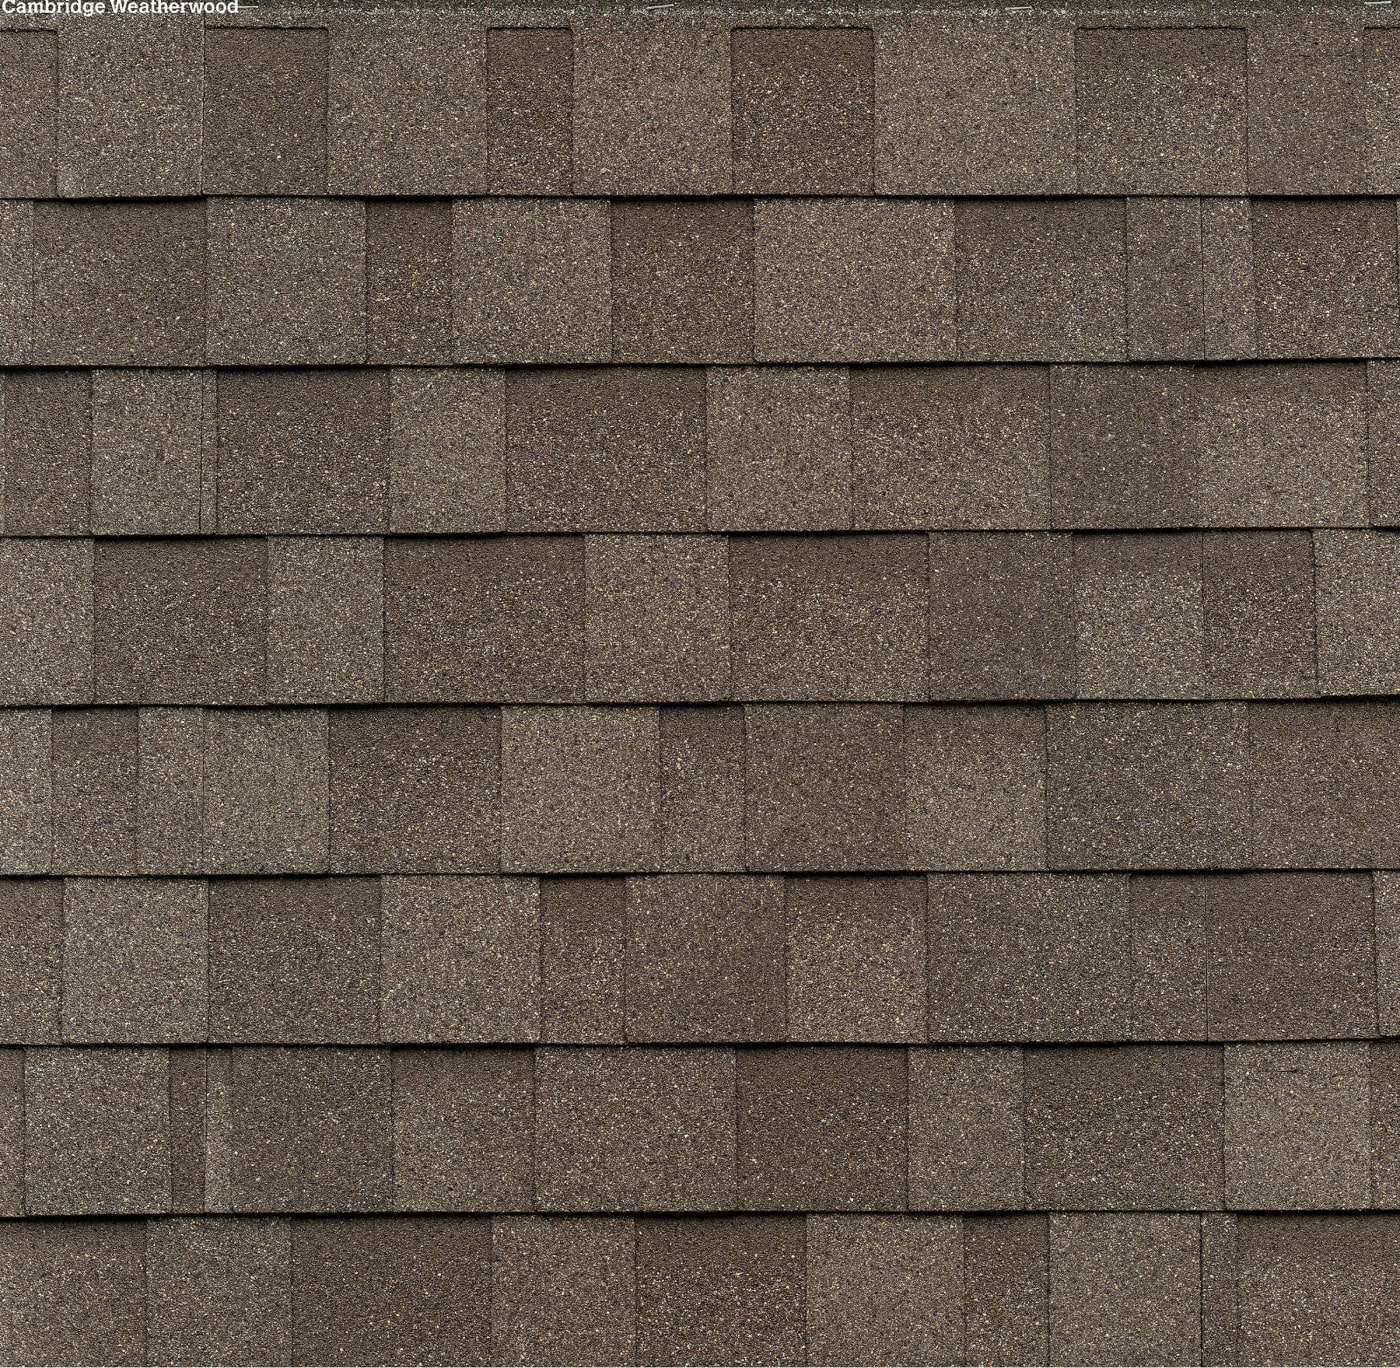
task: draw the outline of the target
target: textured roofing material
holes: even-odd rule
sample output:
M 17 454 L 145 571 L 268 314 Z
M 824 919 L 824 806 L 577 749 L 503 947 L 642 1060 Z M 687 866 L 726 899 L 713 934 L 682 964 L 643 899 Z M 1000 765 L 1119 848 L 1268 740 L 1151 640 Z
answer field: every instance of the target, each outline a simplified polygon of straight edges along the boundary
M 0 1307 L 0 1363 L 336 1364 L 1371 1363 L 1400 1358 L 1400 533 L 1400 23 L 1389 4 L 1117 6 L 706 6 L 360 7 L 277 4 L 201 18 L 0 16 Z

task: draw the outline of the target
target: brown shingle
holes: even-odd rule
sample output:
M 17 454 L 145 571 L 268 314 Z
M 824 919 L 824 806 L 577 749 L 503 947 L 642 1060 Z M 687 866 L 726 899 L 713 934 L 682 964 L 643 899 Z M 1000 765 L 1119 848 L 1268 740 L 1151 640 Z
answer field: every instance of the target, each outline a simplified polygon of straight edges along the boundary
M 1305 531 L 1247 531 L 1203 535 L 1201 546 L 1204 644 L 1207 688 L 1213 696 L 1236 698 L 1309 696 L 1317 691 L 1314 537 Z
M 34 359 L 48 364 L 185 366 L 203 359 L 205 290 L 204 206 L 196 201 L 146 201 L 123 203 L 40 202 L 35 208 Z
M 1201 695 L 1204 684 L 1201 542 L 1198 534 L 1188 532 L 1114 535 L 1081 535 L 1074 538 L 1077 631 L 1076 652 L 1077 695 L 1084 698 L 1189 698 Z
M 207 1051 L 204 1047 L 173 1049 L 169 1051 L 171 1132 L 170 1136 L 171 1212 L 182 1214 L 201 1213 L 205 1208 L 208 1127 L 207 1122 L 208 1084 Z
M 920 878 L 793 878 L 786 880 L 787 957 L 786 962 L 787 1033 L 790 1040 L 877 1043 L 921 1042 L 926 1033 L 925 924 L 925 883 Z
M 67 879 L 64 900 L 63 1036 L 68 1042 L 149 1044 L 202 1041 L 208 1035 L 207 896 L 203 881 L 168 879 Z
M 736 1092 L 738 1206 L 751 1210 L 900 1210 L 906 1206 L 907 1096 L 906 1050 L 863 1046 L 786 1047 L 741 1050 L 737 1056 Z
M 21 1361 L 123 1364 L 139 1365 L 147 1361 L 144 1308 L 146 1277 L 146 1230 L 140 1221 L 7 1221 L 0 1225 L 0 1283 L 5 1289 L 8 1317 L 7 1354 Z
M 1207 1040 L 1208 889 L 1213 885 L 1212 876 L 1167 875 L 1133 877 L 1130 882 L 1132 953 L 1132 1039 L 1148 1041 Z
M 1243 360 L 1255 357 L 1257 343 L 1250 199 L 1239 197 L 1201 198 L 1201 235 L 1203 356 L 1221 360 Z
M 207 252 L 209 282 L 208 351 L 210 361 L 224 365 L 332 365 L 364 362 L 366 349 L 365 244 L 365 207 L 359 200 L 263 198 L 209 200 Z
M 381 539 L 366 537 L 296 537 L 268 539 L 267 701 L 279 703 L 337 703 L 377 701 L 383 694 L 383 549 Z
M 1400 1355 L 1393 1319 L 1393 1281 L 1400 1222 L 1390 1213 L 1371 1216 L 1242 1216 L 1238 1223 L 1239 1308 L 1238 1313 L 1238 1361 L 1335 1363 L 1368 1361 L 1385 1362 Z
M 573 165 L 573 34 L 568 28 L 497 28 L 487 32 L 486 69 L 487 81 L 486 134 L 490 189 L 495 194 L 565 194 L 571 189 Z
M 59 1043 L 62 993 L 63 925 L 63 881 L 7 878 L 0 882 L 0 937 L 7 949 L 0 963 L 0 1042 L 35 1045 Z
M 584 540 L 572 537 L 388 539 L 385 545 L 386 699 L 405 702 L 520 701 L 573 701 L 583 694 L 585 573 Z
M 734 189 L 741 193 L 776 194 L 860 194 L 872 191 L 875 65 L 871 29 L 839 27 L 813 28 L 735 28 L 732 37 L 732 110 L 734 145 Z
M 1090 194 L 1231 194 L 1246 189 L 1246 115 L 1245 30 L 1225 28 L 1103 28 L 1079 30 L 1076 35 L 1077 135 L 1080 192 Z
M 252 1047 L 208 1052 L 209 1099 L 207 1205 L 214 1212 L 373 1211 L 389 1209 L 392 1203 L 392 1107 L 389 1051 L 365 1049 Z
M 660 821 L 661 867 L 669 872 L 736 871 L 745 867 L 745 809 L 744 712 L 743 708 L 674 708 L 660 709 L 660 770 L 661 774 Z
M 381 910 L 378 879 L 267 879 L 216 881 L 211 885 L 209 900 L 209 1033 L 211 1040 L 244 1043 L 330 1044 L 371 1043 L 379 1039 Z
M 631 1218 L 596 1218 L 519 1216 L 494 1219 L 492 1249 L 494 1363 L 506 1365 L 563 1365 L 633 1361 L 636 1327 L 635 1233 Z
M 534 1198 L 540 1211 L 695 1211 L 733 1208 L 735 1197 L 735 1059 L 733 1050 L 710 1048 L 664 1049 L 632 1047 L 617 1049 L 540 1048 L 536 1053 L 537 1163 Z
M 1053 525 L 1075 529 L 1173 528 L 1193 525 L 1198 519 L 1198 458 L 1191 369 L 1180 366 L 1074 366 L 1050 368 L 1050 452 Z
M 58 137 L 58 192 L 65 197 L 189 195 L 198 193 L 203 26 L 184 22 L 183 17 L 160 17 L 132 28 L 110 9 L 107 16 L 74 28 L 60 27 L 57 79 Z M 159 250 L 152 250 L 148 261 L 159 261 Z
M 1171 704 L 1139 705 L 1107 703 L 1047 708 L 1047 852 L 1052 868 L 1112 867 L 1151 868 L 1233 867 L 1253 863 L 1246 708 L 1238 704 Z
M 46 873 L 50 870 L 52 849 L 52 718 L 48 709 L 0 710 L 0 871 L 6 874 Z
M 1198 369 L 1194 379 L 1199 417 L 1202 522 L 1210 526 L 1350 526 L 1365 525 L 1367 424 L 1364 369 L 1358 363 L 1211 367 Z
M 202 708 L 142 708 L 139 713 L 138 754 L 138 867 L 141 873 L 166 874 L 196 874 L 204 872 L 204 839 L 203 818 L 206 715 Z
M 429 708 L 335 709 L 329 714 L 330 818 L 331 868 L 344 873 L 459 873 L 494 870 L 498 864 L 498 835 L 500 722 L 495 709 Z
M 1357 357 L 1393 353 L 1397 348 L 1396 215 L 1385 200 L 1266 199 L 1253 201 L 1251 211 L 1259 352 L 1263 357 Z
M 905 791 L 902 750 L 902 709 L 887 705 L 758 705 L 745 708 L 746 750 L 746 845 L 749 868 L 765 871 L 807 871 L 888 870 L 906 868 Z
M 852 493 L 856 527 L 1019 529 L 1043 527 L 1049 511 L 1050 471 L 1048 452 L 1050 429 L 1047 371 L 1042 367 L 900 367 L 859 368 L 851 376 L 853 474 Z
M 386 523 L 389 389 L 387 372 L 379 370 L 285 370 L 223 372 L 219 378 L 218 457 L 219 532 L 224 533 L 367 533 L 383 531 Z
M 938 1041 L 1116 1040 L 1127 1036 L 1130 1004 L 1131 952 L 1127 880 L 1120 876 L 1077 874 L 930 875 L 928 909 L 929 1037 Z
M 93 684 L 93 544 L 85 540 L 30 540 L 11 538 L 0 541 L 0 576 L 6 587 L 0 599 L 0 697 L 6 705 L 84 703 L 91 700 Z
M 622 878 L 557 878 L 540 880 L 541 949 L 540 956 L 541 1039 L 549 1042 L 619 1044 L 624 1040 L 626 928 L 626 885 Z
M 32 200 L 0 201 L 0 248 L 4 249 L 4 268 L 0 275 L 0 357 L 8 364 L 25 364 L 31 360 L 33 327 L 34 223 L 34 206 Z
M 1048 1339 L 1049 1322 L 1048 1221 L 1044 1215 L 1005 1215 L 963 1219 L 966 1345 L 969 1364 L 1039 1363 L 1049 1360 Z
M 400 1210 L 477 1211 L 529 1209 L 533 1199 L 534 1072 L 532 1054 L 527 1050 L 479 1049 L 471 1050 L 395 1050 L 393 1058 L 394 1168 L 394 1202 Z
M 508 525 L 518 531 L 681 532 L 704 530 L 704 372 L 696 369 L 609 368 L 512 372 L 507 385 Z
M 80 370 L 10 372 L 3 381 L 4 419 L 0 434 L 3 439 L 4 529 L 10 535 L 73 535 L 88 532 L 90 523 L 91 445 L 91 390 L 89 374 Z
M 97 535 L 187 535 L 199 532 L 201 513 L 205 374 L 195 370 L 122 370 L 101 370 L 92 375 L 91 509 L 92 529 Z
M 1366 123 L 1360 25 L 1353 26 L 1338 17 L 1318 15 L 1310 22 L 1284 15 L 1252 26 L 1248 41 L 1249 189 L 1254 195 L 1354 193 L 1364 187 Z
M 5 32 L 0 38 L 0 129 L 0 195 L 48 197 L 55 193 L 57 66 L 57 41 L 54 32 L 30 30 Z
M 812 1215 L 806 1223 L 808 1364 L 962 1362 L 963 1342 L 962 1308 L 963 1274 L 960 1223 L 954 1218 L 899 1216 Z
M 696 364 L 747 361 L 753 353 L 754 208 L 746 201 L 644 200 L 618 202 L 611 211 L 613 358 L 620 363 Z
M 655 867 L 658 858 L 659 722 L 655 708 L 508 708 L 503 711 L 502 766 L 501 865 L 507 871 L 574 873 L 632 871 Z
M 609 283 L 610 279 L 609 207 L 606 201 L 558 198 L 460 199 L 453 206 L 453 295 L 456 326 L 456 359 L 467 362 L 561 364 L 606 361 L 610 353 Z
M 1388 867 L 1400 863 L 1400 745 L 1393 706 L 1385 701 L 1250 704 L 1249 734 L 1253 768 L 1252 823 L 1256 857 L 1259 865 L 1289 868 Z
M 735 876 L 677 875 L 627 880 L 626 1037 L 631 1042 L 750 1042 L 781 1040 L 785 1035 L 783 883 L 781 879 Z
M 290 1228 L 286 1219 L 207 1219 L 156 1220 L 146 1226 L 148 1356 L 163 1363 L 236 1362 L 290 1362 L 291 1330 Z
M 909 1204 L 912 1209 L 959 1211 L 1020 1208 L 1025 1205 L 1023 1174 L 1024 1145 L 1022 1051 L 1018 1049 L 975 1049 L 938 1048 L 909 1051 Z
M 402 1217 L 375 1221 L 326 1219 L 292 1221 L 293 1362 L 327 1364 L 395 1363 L 484 1364 L 491 1360 L 491 1241 L 489 1221 L 483 1218 Z
M 1223 1201 L 1221 1151 L 1224 1102 L 1220 1051 L 1215 1047 L 1158 1046 L 1032 1050 L 1025 1052 L 1026 1195 L 1029 1206 L 1056 1209 L 1192 1209 L 1218 1207 Z
M 1211 1038 L 1227 1040 L 1288 1040 L 1375 1036 L 1377 1032 L 1374 927 L 1370 881 L 1367 876 L 1324 873 L 1263 873 L 1201 880 L 1209 937 L 1207 1012 Z
M 25 1161 L 26 1211 L 33 1216 L 127 1214 L 167 1211 L 171 1194 L 169 1154 L 169 1070 L 165 1049 L 38 1049 L 25 1052 Z
M 727 538 L 717 537 L 589 536 L 586 545 L 586 693 L 589 700 L 617 702 L 658 699 L 673 702 L 721 700 L 730 696 L 730 556 Z
M 54 713 L 51 732 L 53 869 L 66 874 L 130 874 L 136 870 L 138 719 L 134 709 L 72 709 Z
M 943 361 L 955 356 L 954 217 L 949 200 L 833 198 L 759 199 L 754 211 L 754 356 L 759 361 L 812 362 Z
M 539 1038 L 540 920 L 538 887 L 533 879 L 427 877 L 389 877 L 383 880 L 383 936 L 381 948 L 382 1002 L 379 1025 L 386 1040 L 441 1042 L 482 1041 L 496 1043 L 532 1041 Z
M 331 25 L 331 56 L 328 106 L 329 188 L 335 194 L 396 196 L 441 193 L 466 196 L 485 190 L 485 31 L 477 18 L 463 14 L 420 11 L 395 15 L 392 22 L 352 12 Z
M 1131 197 L 1126 202 L 1125 226 L 1127 255 L 1127 351 L 1131 359 L 1149 361 L 1198 360 L 1205 354 L 1204 266 L 1200 200 L 1193 197 Z
M 636 1223 L 637 1362 L 662 1365 L 706 1363 L 786 1365 L 804 1363 L 806 1346 L 804 1221 L 799 1217 L 739 1216 L 719 1218 L 642 1219 Z
M 1074 144 L 1075 64 L 1073 27 L 1054 14 L 1002 14 L 991 24 L 922 17 L 883 19 L 876 31 L 878 133 L 876 159 L 876 187 L 881 193 L 957 195 L 1067 193 L 1075 188 Z
M 206 714 L 203 762 L 203 825 L 206 868 L 213 874 L 323 873 L 328 865 L 327 756 L 327 717 L 323 711 L 307 709 L 268 709 L 260 711 L 212 710 Z
M 908 803 L 907 829 L 911 867 L 933 870 L 1040 869 L 1045 866 L 1045 725 L 1041 708 L 975 707 L 905 708 L 904 742 Z
M 452 205 L 450 200 L 369 200 L 365 207 L 365 255 L 367 360 L 380 364 L 439 364 L 451 360 L 455 349 L 452 295 Z
M 926 696 L 928 607 L 927 554 L 924 538 L 911 535 L 853 535 L 817 537 L 740 537 L 730 540 L 730 566 L 734 634 L 734 693 L 738 698 L 766 700 L 916 700 Z
M 97 542 L 94 568 L 96 695 L 101 702 L 248 704 L 261 702 L 264 692 L 266 546 L 261 540 L 223 538 L 200 540 L 134 540 Z
M 1368 1048 L 1368 1091 L 1371 1163 L 1371 1205 L 1392 1209 L 1400 1196 L 1400 1161 L 1396 1143 L 1400 1136 L 1400 1049 L 1394 1041 L 1375 1041 Z M 1382 1022 L 1382 1032 L 1387 1033 L 1394 1029 L 1388 1022 Z
M 731 178 L 730 93 L 730 37 L 728 23 L 648 16 L 644 18 L 581 24 L 574 33 L 574 192 L 583 195 L 711 195 L 728 191 Z
M 24 1050 L 6 1048 L 0 1050 L 0 1166 L 0 1216 L 17 1217 L 24 1215 L 24 1151 L 25 1135 L 24 1112 Z M 0 1286 L 4 1286 L 4 1273 L 0 1271 Z
M 1069 697 L 1075 693 L 1073 555 L 1072 539 L 1062 534 L 986 533 L 941 533 L 930 536 L 930 696 L 936 699 L 963 699 L 983 701 Z
M 1313 1044 L 1236 1045 L 1225 1048 L 1225 1202 L 1231 1209 L 1340 1209 L 1364 1207 L 1370 1204 L 1371 1184 L 1368 1046 L 1357 1041 Z
M 1200 1361 L 1200 1239 L 1198 1218 L 1192 1214 L 1053 1214 L 1049 1219 L 1049 1360 L 1055 1363 L 1193 1364 Z
M 202 187 L 206 194 L 320 194 L 326 189 L 326 148 L 327 34 L 323 28 L 210 28 L 205 35 L 202 147 L 203 165 Z
M 723 531 L 791 531 L 845 529 L 851 525 L 850 383 L 845 368 L 789 367 L 716 368 L 707 373 L 706 446 L 708 527 Z
M 958 295 L 958 359 L 974 361 L 1109 361 L 1125 359 L 1125 230 L 1123 201 L 1103 199 L 1058 200 L 960 200 L 956 206 L 956 272 Z
M 389 529 L 395 532 L 476 533 L 504 532 L 506 523 L 505 420 L 505 379 L 499 372 L 464 368 L 391 371 Z
M 1399 1035 L 1400 1015 L 1400 881 L 1393 872 L 1376 871 L 1372 876 L 1372 895 L 1375 914 L 1375 933 L 1377 1010 L 1380 1036 Z
M 1400 643 L 1394 628 L 1396 602 L 1400 595 L 1400 541 L 1392 531 L 1318 531 L 1313 534 L 1316 570 L 1318 674 L 1323 692 L 1330 694 L 1366 694 L 1393 693 L 1400 689 Z
M 1366 189 L 1372 194 L 1393 194 L 1400 189 L 1400 179 L 1397 175 L 1397 137 L 1400 129 L 1400 88 L 1396 81 L 1397 60 L 1400 56 L 1400 35 L 1393 29 L 1367 27 L 1362 35 L 1364 54 L 1366 87 L 1365 104 L 1367 131 Z

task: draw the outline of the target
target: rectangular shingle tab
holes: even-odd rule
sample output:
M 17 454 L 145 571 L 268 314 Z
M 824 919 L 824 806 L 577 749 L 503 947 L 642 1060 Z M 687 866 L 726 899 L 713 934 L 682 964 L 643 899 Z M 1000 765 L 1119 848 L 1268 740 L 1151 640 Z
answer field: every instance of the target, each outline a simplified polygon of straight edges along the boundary
M 365 288 L 367 359 L 373 363 L 438 364 L 451 360 L 455 347 L 452 308 L 452 202 L 444 199 L 398 200 L 368 200 L 365 209 Z
M 489 180 L 492 193 L 563 194 L 571 189 L 573 166 L 573 34 L 569 28 L 501 27 L 488 30 L 486 49 L 486 133 Z
M 875 68 L 874 38 L 870 29 L 853 27 L 820 28 L 735 28 L 732 37 L 732 114 L 734 133 L 734 179 L 736 191 L 763 194 L 803 193 L 814 194 L 869 193 L 872 187 Z
M 57 39 L 55 33 L 38 29 L 0 34 L 0 71 L 3 75 L 4 96 L 0 96 L 0 144 L 6 150 L 0 154 L 0 196 L 50 196 L 55 190 L 57 95 Z

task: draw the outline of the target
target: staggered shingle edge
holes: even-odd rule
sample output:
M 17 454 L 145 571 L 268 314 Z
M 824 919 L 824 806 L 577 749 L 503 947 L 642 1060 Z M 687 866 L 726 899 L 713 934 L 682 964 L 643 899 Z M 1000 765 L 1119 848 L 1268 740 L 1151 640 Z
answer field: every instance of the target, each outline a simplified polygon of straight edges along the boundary
M 1183 4 L 1166 15 L 1086 5 L 777 12 L 761 5 L 394 10 L 272 5 L 202 22 L 0 17 L 0 1302 L 0 1363 L 1361 1363 L 1400 1359 L 1400 591 L 1400 23 L 1391 5 Z

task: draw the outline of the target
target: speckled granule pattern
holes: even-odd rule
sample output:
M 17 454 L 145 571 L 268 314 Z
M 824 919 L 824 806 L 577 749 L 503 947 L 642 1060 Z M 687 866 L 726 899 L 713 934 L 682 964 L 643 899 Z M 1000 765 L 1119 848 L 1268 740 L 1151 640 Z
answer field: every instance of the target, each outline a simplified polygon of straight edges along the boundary
M 1365 1364 L 1400 1357 L 1400 172 L 1400 20 L 1392 3 L 973 4 L 385 4 L 267 0 L 232 17 L 0 17 L 0 1364 Z

